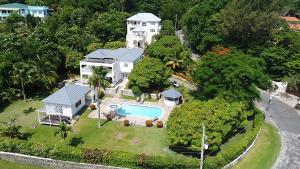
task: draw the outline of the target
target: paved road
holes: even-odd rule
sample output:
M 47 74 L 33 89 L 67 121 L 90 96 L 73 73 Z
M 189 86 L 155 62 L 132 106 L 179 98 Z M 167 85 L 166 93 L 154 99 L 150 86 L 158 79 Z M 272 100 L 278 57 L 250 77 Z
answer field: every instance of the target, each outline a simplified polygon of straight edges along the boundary
M 184 35 L 182 31 L 176 31 L 175 33 L 176 35 L 179 39 L 182 45 L 184 45 L 185 41 L 184 39 Z M 191 57 L 194 61 L 198 61 L 200 58 L 201 57 L 197 54 L 193 52 L 192 51 L 192 56 Z
M 295 109 L 273 97 L 272 102 L 269 107 L 267 120 L 271 120 L 276 124 L 280 131 L 282 146 L 279 156 L 277 160 L 272 169 L 300 169 L 300 118 Z M 263 92 L 262 95 L 262 101 L 256 104 L 257 107 L 264 111 L 265 111 L 268 104 L 269 93 Z

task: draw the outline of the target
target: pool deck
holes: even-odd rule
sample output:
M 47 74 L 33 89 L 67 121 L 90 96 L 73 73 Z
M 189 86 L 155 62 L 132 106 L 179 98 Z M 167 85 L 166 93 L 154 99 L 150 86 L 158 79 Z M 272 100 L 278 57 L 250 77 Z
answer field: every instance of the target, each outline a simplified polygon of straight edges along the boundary
M 116 98 L 111 98 L 107 97 L 103 99 L 100 106 L 101 114 L 101 119 L 106 119 L 104 115 L 101 113 L 109 113 L 110 109 L 109 110 L 109 106 L 113 104 L 117 104 L 119 105 L 123 103 L 139 105 L 149 106 L 162 108 L 163 112 L 163 117 L 158 119 L 161 120 L 165 124 L 168 119 L 170 112 L 173 110 L 174 106 L 167 106 L 163 104 L 163 100 L 161 99 L 157 102 L 153 102 L 145 101 L 144 103 L 138 102 L 134 101 L 136 100 L 131 100 Z M 145 127 L 145 121 L 148 120 L 152 120 L 151 118 L 147 118 L 134 116 L 118 116 L 113 119 L 114 120 L 120 121 L 129 120 L 131 124 L 132 123 L 138 125 L 144 125 Z M 91 118 L 98 118 L 98 115 L 97 110 L 93 110 L 89 115 L 88 117 Z

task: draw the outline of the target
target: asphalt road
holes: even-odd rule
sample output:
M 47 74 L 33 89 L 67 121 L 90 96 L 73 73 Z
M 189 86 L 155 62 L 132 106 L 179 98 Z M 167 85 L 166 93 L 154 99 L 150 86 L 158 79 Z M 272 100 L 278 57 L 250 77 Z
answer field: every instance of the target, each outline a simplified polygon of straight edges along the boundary
M 273 97 L 272 101 L 268 108 L 268 102 L 270 94 L 266 92 L 262 92 L 261 96 L 262 100 L 255 105 L 263 111 L 265 111 L 268 109 L 268 113 L 267 120 L 274 122 L 277 126 L 280 132 L 281 137 L 281 141 L 282 147 L 278 158 L 276 162 L 272 168 L 275 169 L 300 169 L 300 118 L 296 110 L 288 105 Z

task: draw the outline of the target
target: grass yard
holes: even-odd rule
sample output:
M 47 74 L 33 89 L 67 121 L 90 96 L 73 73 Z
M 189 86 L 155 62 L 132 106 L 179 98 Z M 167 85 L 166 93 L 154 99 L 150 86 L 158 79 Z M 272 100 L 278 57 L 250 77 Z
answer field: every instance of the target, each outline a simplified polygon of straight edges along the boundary
M 151 155 L 177 154 L 168 149 L 167 134 L 165 128 L 159 129 L 155 127 L 147 128 L 143 126 L 125 127 L 122 122 L 118 122 L 114 121 L 109 122 L 101 121 L 104 125 L 99 130 L 97 127 L 97 119 L 91 119 L 87 117 L 90 111 L 86 111 L 72 129 L 72 133 L 68 135 L 67 141 L 68 145 L 89 148 L 98 148 L 112 150 L 124 151 L 136 153 L 145 153 Z M 36 142 L 56 144 L 64 144 L 63 140 L 59 136 L 55 137 L 53 134 L 57 127 L 40 126 L 35 129 L 31 129 L 29 132 L 33 133 L 30 140 Z
M 275 161 L 280 151 L 281 145 L 280 141 L 280 137 L 277 128 L 271 125 L 272 124 L 265 123 L 262 128 L 260 135 L 256 143 L 253 148 L 249 151 L 249 154 L 236 165 L 231 169 L 270 169 Z
M 10 161 L 0 160 L 0 168 L 3 169 L 45 169 L 43 168 L 38 167 L 25 164 L 16 163 L 8 162 Z
M 71 146 L 75 146 L 89 148 L 97 148 L 130 152 L 137 153 L 143 153 L 151 155 L 175 155 L 177 154 L 168 149 L 167 133 L 165 128 L 160 129 L 155 127 L 149 128 L 142 126 L 124 127 L 123 123 L 114 121 L 105 123 L 105 120 L 101 122 L 106 124 L 100 129 L 97 128 L 97 119 L 92 119 L 87 117 L 90 112 L 88 109 L 80 118 L 80 120 L 73 126 L 72 131 L 67 138 L 67 143 Z M 60 135 L 54 136 L 54 132 L 58 128 L 45 125 L 39 125 L 36 129 L 32 126 L 37 124 L 37 114 L 35 110 L 40 108 L 43 104 L 39 101 L 35 101 L 33 100 L 25 102 L 20 100 L 13 103 L 6 107 L 0 115 L 0 121 L 4 121 L 16 117 L 17 123 L 23 126 L 23 131 L 31 134 L 29 141 L 52 144 L 64 144 L 64 141 L 60 137 Z
M 37 111 L 36 113 L 35 111 L 40 108 L 41 108 L 42 104 L 40 101 L 30 100 L 32 101 L 26 101 L 20 100 L 11 104 L 7 107 L 3 109 L 3 110 L 0 114 L 0 121 L 4 121 L 9 119 L 16 118 L 19 124 L 23 126 L 25 128 L 31 128 L 33 125 L 38 123 Z

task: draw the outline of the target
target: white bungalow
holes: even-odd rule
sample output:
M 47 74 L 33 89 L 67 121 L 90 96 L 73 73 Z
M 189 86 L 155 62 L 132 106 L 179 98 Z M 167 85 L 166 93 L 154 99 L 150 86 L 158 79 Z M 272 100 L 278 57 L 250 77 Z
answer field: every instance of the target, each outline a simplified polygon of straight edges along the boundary
M 39 113 L 39 122 L 42 124 L 58 125 L 59 123 L 63 121 L 69 123 L 72 118 L 86 105 L 86 97 L 87 93 L 91 90 L 88 87 L 79 85 L 72 84 L 64 87 L 42 100 L 44 104 L 44 110 L 38 111 L 46 113 L 46 116 L 41 118 Z
M 168 90 L 167 90 L 161 93 L 163 95 L 164 99 L 164 104 L 170 106 L 172 106 L 180 104 L 182 100 L 182 94 L 176 90 L 174 89 L 170 89 Z

